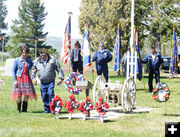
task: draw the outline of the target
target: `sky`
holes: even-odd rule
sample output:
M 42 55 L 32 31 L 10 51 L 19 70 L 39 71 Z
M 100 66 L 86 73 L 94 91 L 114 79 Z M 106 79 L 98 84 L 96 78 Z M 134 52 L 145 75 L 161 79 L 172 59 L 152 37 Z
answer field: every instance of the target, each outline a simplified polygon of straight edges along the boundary
M 75 38 L 82 38 L 82 37 L 79 32 L 78 21 L 78 16 L 80 13 L 79 9 L 81 0 L 41 0 L 41 2 L 44 2 L 45 10 L 49 14 L 46 16 L 45 23 L 45 27 L 43 31 L 46 32 L 48 32 L 48 36 L 63 37 L 66 24 L 67 24 L 68 18 L 68 13 L 70 10 L 73 14 L 72 13 L 71 23 L 72 21 L 71 28 L 71 35 L 72 39 Z M 18 5 L 20 4 L 20 0 L 7 0 L 5 3 L 7 7 L 8 11 L 8 14 L 6 18 L 6 22 L 8 22 L 8 27 L 9 27 L 8 31 L 10 32 L 10 27 L 12 24 L 12 20 L 17 19 L 18 17 Z

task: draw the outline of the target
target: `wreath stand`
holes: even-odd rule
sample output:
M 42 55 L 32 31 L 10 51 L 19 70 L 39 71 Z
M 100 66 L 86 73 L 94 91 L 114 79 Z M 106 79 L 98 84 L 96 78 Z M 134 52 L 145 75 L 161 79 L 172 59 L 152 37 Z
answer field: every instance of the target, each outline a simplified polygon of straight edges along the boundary
M 75 86 L 81 90 L 85 90 L 85 94 L 87 98 L 89 95 L 89 90 L 92 89 L 92 85 L 93 86 L 91 82 L 86 80 L 84 81 L 76 81 L 76 82 Z M 87 117 L 90 117 L 90 111 L 88 111 L 88 113 Z M 78 95 L 78 102 L 79 100 L 79 93 Z

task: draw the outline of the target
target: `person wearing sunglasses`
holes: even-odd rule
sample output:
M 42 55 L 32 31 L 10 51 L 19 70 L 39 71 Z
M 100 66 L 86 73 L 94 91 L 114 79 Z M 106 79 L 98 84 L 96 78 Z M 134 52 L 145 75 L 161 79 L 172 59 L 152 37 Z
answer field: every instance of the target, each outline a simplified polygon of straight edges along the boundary
M 63 82 L 64 78 L 64 74 L 62 70 L 60 65 L 56 59 L 56 58 L 48 54 L 47 49 L 44 48 L 40 50 L 40 56 L 36 59 L 34 60 L 34 64 L 33 64 L 31 77 L 33 80 L 34 85 L 38 84 L 37 83 L 36 77 L 36 73 L 38 73 L 38 77 L 41 83 L 40 85 L 41 95 L 42 100 L 44 104 L 44 113 L 50 113 L 50 108 L 49 104 L 54 96 L 55 96 L 54 89 L 55 84 L 56 72 L 56 70 L 59 78 L 59 80 L 58 84 L 60 84 Z

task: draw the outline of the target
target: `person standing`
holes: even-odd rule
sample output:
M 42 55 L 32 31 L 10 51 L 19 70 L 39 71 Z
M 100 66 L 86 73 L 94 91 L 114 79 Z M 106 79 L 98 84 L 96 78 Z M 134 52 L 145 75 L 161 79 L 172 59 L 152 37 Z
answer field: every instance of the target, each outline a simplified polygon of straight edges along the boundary
M 112 59 L 112 55 L 109 50 L 105 49 L 104 47 L 104 43 L 102 42 L 100 42 L 99 49 L 94 55 L 92 59 L 92 63 L 94 61 L 96 61 L 96 66 L 97 74 L 98 76 L 102 74 L 102 72 L 106 80 L 107 83 L 108 81 L 108 61 L 109 63 Z
M 29 98 L 37 100 L 37 95 L 33 86 L 32 81 L 29 74 L 29 69 L 30 71 L 33 64 L 31 59 L 27 57 L 29 52 L 29 50 L 28 46 L 25 45 L 21 47 L 21 56 L 15 59 L 14 64 L 13 62 L 13 67 L 12 72 L 14 84 L 13 86 L 13 90 L 11 98 L 13 100 L 17 100 L 17 113 L 21 112 L 21 109 L 22 95 L 24 95 L 24 98 L 22 106 L 22 112 L 27 112 L 28 100 Z
M 79 42 L 80 41 L 76 41 L 75 45 L 74 43 L 74 48 L 71 53 L 71 65 L 73 72 L 79 72 L 81 75 L 83 72 L 83 63 L 81 53 L 81 46 Z
M 58 62 L 55 57 L 51 56 L 48 54 L 46 49 L 44 48 L 40 50 L 40 56 L 36 59 L 34 60 L 34 64 L 33 64 L 31 77 L 33 78 L 33 82 L 36 86 L 37 82 L 36 77 L 36 73 L 38 73 L 38 77 L 41 82 L 40 87 L 41 93 L 41 97 L 44 104 L 44 113 L 50 113 L 50 107 L 49 105 L 52 99 L 55 95 L 54 94 L 54 89 L 55 83 L 56 71 L 57 71 L 59 78 L 59 83 L 57 84 L 61 84 L 63 82 L 64 78 L 64 74 L 59 63 Z
M 156 51 L 155 47 L 151 47 L 151 53 L 147 54 L 142 60 L 142 63 L 148 63 L 148 68 L 149 78 L 148 80 L 149 92 L 152 92 L 153 88 L 153 76 L 155 73 L 156 85 L 159 81 L 160 83 L 160 65 L 163 61 L 161 54 Z

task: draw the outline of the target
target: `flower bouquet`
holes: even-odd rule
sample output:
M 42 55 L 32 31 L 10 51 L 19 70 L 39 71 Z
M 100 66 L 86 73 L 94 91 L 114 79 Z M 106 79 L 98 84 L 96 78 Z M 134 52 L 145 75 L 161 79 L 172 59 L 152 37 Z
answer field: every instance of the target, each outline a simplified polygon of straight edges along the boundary
M 86 120 L 86 116 L 90 116 L 90 110 L 93 110 L 93 103 L 92 105 L 91 101 L 89 97 L 86 97 L 85 101 L 83 101 L 79 104 L 78 109 L 78 110 L 82 112 L 83 116 L 83 120 Z
M 109 106 L 106 101 L 105 103 L 103 100 L 103 98 L 99 98 L 97 102 L 95 103 L 95 107 L 97 111 L 99 114 L 100 117 L 101 115 L 101 122 L 104 122 L 104 116 L 108 110 Z
M 51 113 L 55 114 L 54 113 L 56 114 L 56 118 L 59 119 L 59 113 L 62 108 L 63 104 L 64 105 L 62 100 L 57 94 L 52 100 L 50 103 L 50 109 Z
M 65 101 L 64 105 L 65 103 L 65 108 L 68 110 L 69 114 L 69 118 L 70 120 L 72 116 L 72 112 L 73 113 L 75 108 L 77 108 L 78 104 L 78 103 L 75 98 L 74 95 L 70 95 L 70 96 L 67 101 Z

